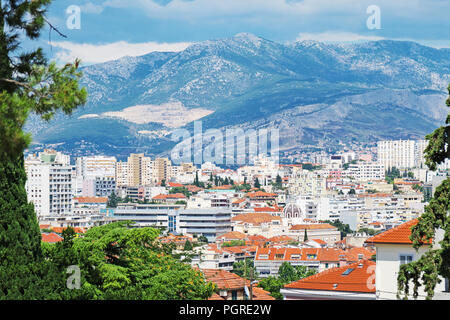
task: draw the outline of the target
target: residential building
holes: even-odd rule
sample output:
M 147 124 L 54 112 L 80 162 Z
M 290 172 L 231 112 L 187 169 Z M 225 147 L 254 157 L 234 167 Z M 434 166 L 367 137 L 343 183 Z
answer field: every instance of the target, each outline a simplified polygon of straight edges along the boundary
M 413 248 L 410 238 L 412 232 L 411 228 L 419 222 L 416 218 L 398 226 L 376 235 L 366 240 L 367 245 L 368 244 L 376 247 L 376 298 L 379 300 L 393 300 L 397 299 L 398 288 L 397 283 L 398 273 L 401 265 L 407 263 L 418 260 L 430 247 L 430 242 L 426 243 L 417 250 Z M 448 279 L 441 279 L 441 283 L 436 285 L 434 299 L 450 299 L 450 294 L 448 284 Z M 439 243 L 444 233 L 438 230 L 436 240 L 433 246 L 439 249 Z M 426 298 L 426 293 L 423 287 L 419 287 L 419 295 L 417 299 L 422 300 Z M 413 299 L 410 294 L 409 299 Z
M 361 260 L 351 264 L 326 270 L 319 273 L 286 285 L 279 291 L 283 296 L 284 300 L 376 300 L 375 289 L 375 279 L 374 275 L 375 267 L 375 262 L 368 260 Z
M 25 159 L 25 168 L 27 176 L 26 188 L 28 200 L 34 204 L 38 218 L 45 216 L 70 214 L 72 209 L 72 202 L 74 194 L 75 167 L 70 164 L 70 157 L 54 150 L 46 150 L 38 156 L 31 155 Z
M 378 141 L 378 162 L 384 166 L 388 171 L 394 167 L 398 169 L 407 169 L 415 167 L 416 163 L 416 146 L 415 141 L 411 140 L 390 140 L 386 141 Z

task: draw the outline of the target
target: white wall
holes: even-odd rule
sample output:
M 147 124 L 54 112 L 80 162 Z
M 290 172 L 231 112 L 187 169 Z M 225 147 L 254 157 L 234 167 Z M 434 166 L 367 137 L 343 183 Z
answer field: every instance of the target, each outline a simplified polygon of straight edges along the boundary
M 400 254 L 409 254 L 413 255 L 413 261 L 418 260 L 421 255 L 428 249 L 428 246 L 421 247 L 418 252 L 410 245 L 394 244 L 376 244 L 377 251 L 376 270 L 376 283 L 377 299 L 383 300 L 388 299 L 397 299 L 397 278 L 400 265 Z M 445 287 L 444 279 L 436 288 L 435 291 L 443 291 Z M 419 295 L 418 299 L 425 299 L 426 295 L 424 291 L 419 289 Z M 413 286 L 411 283 L 410 288 L 410 292 L 412 293 Z M 413 299 L 412 294 L 408 299 Z

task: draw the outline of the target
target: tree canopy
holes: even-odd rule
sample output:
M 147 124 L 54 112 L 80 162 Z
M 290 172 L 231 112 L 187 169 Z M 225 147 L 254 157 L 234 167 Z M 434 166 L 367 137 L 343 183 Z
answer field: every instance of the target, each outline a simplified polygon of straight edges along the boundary
M 401 266 L 398 276 L 398 297 L 402 296 L 406 299 L 410 292 L 410 281 L 413 285 L 413 297 L 417 299 L 419 287 L 423 287 L 427 295 L 427 299 L 431 299 L 434 295 L 436 286 L 441 281 L 438 277 L 450 278 L 450 218 L 449 214 L 450 208 L 450 178 L 446 178 L 437 188 L 433 197 L 425 208 L 425 212 L 418 218 L 418 223 L 412 228 L 412 232 L 410 238 L 413 242 L 413 246 L 417 251 L 428 240 L 436 240 L 418 260 Z M 450 159 L 450 113 L 448 113 L 445 125 L 437 129 L 432 133 L 426 136 L 428 144 L 424 152 L 427 166 L 432 170 L 436 170 L 438 165 L 444 163 L 446 159 Z M 442 240 L 436 243 L 437 230 L 441 230 L 443 234 Z M 449 97 L 446 101 L 446 105 L 450 108 L 450 84 L 448 88 Z
M 132 222 L 116 222 L 107 225 L 91 228 L 81 237 L 76 238 L 64 235 L 64 241 L 54 244 L 45 244 L 46 257 L 59 269 L 61 277 L 60 284 L 66 284 L 67 280 L 66 270 L 67 266 L 74 265 L 78 266 L 81 271 L 80 290 L 70 290 L 61 286 L 59 289 L 63 298 L 78 299 L 115 299 L 138 300 L 144 299 L 155 300 L 189 300 L 206 299 L 211 296 L 214 290 L 214 285 L 205 281 L 201 272 L 192 268 L 189 264 L 183 263 L 174 258 L 172 254 L 172 246 L 161 244 L 157 239 L 160 233 L 159 229 L 151 228 L 132 228 Z

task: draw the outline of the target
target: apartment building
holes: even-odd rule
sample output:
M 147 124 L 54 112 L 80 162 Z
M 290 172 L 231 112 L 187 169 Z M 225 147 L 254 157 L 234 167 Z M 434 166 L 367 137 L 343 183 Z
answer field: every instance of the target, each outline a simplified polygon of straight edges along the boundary
M 305 170 L 295 168 L 291 178 L 289 180 L 288 186 L 288 190 L 289 194 L 294 195 L 301 195 L 318 196 L 326 193 L 326 184 L 327 180 L 326 174 L 322 172 Z
M 413 140 L 390 140 L 386 141 L 378 141 L 378 162 L 384 166 L 387 171 L 395 167 L 399 169 L 409 169 L 415 167 L 417 163 L 416 158 L 417 151 L 416 146 L 416 142 Z
M 76 159 L 76 168 L 77 176 L 81 176 L 85 179 L 94 179 L 98 177 L 101 177 L 113 179 L 115 178 L 116 165 L 117 161 L 115 157 L 103 156 L 91 156 L 87 157 L 80 157 Z
M 27 176 L 26 188 L 28 200 L 34 204 L 38 218 L 45 216 L 70 214 L 72 209 L 74 190 L 74 184 L 76 173 L 75 166 L 70 165 L 70 156 L 51 150 L 46 150 L 37 156 L 31 155 L 25 159 L 25 168 Z
M 218 207 L 216 208 L 207 208 L 185 209 L 178 211 L 178 229 L 181 234 L 189 234 L 206 237 L 209 242 L 214 242 L 218 235 L 232 231 L 231 220 L 231 209 Z
M 379 181 L 385 179 L 385 168 L 383 164 L 375 162 L 357 162 L 359 163 L 349 165 L 348 171 L 347 175 L 355 180 L 360 181 Z
M 254 262 L 257 275 L 263 278 L 271 276 L 277 276 L 279 268 L 284 262 L 288 262 L 293 266 L 304 266 L 317 272 L 321 272 L 332 268 L 339 267 L 352 263 L 362 259 L 369 259 L 376 253 L 366 248 L 353 248 L 345 250 L 334 248 L 288 248 L 284 247 L 280 248 L 269 247 L 263 248 L 258 246 Z

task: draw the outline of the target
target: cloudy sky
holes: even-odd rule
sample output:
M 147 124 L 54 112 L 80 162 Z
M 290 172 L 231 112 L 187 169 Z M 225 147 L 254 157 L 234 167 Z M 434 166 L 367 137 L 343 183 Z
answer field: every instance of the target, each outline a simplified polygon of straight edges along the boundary
M 448 33 L 450 22 L 448 15 L 450 7 L 450 0 L 58 0 L 54 0 L 47 15 L 49 21 L 68 37 L 64 38 L 46 28 L 38 44 L 43 47 L 51 58 L 61 62 L 70 61 L 79 56 L 85 64 L 97 63 L 119 58 L 126 55 L 133 56 L 141 55 L 153 51 L 181 51 L 193 42 L 231 37 L 237 33 L 246 32 L 278 42 L 291 42 L 308 39 L 323 41 L 357 41 L 387 39 L 416 41 L 422 44 L 439 48 L 444 47 L 450 48 L 450 41 Z M 367 22 L 374 12 L 367 12 L 368 7 L 376 5 L 380 10 L 380 29 L 368 29 Z M 80 9 L 80 29 L 70 29 L 76 22 L 68 11 L 74 7 Z M 36 45 L 36 43 L 26 43 L 24 49 Z

